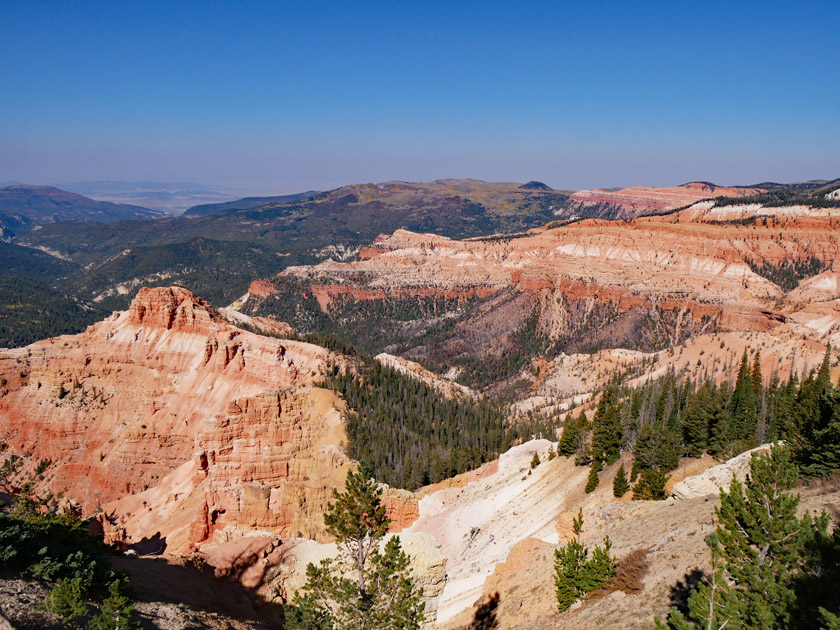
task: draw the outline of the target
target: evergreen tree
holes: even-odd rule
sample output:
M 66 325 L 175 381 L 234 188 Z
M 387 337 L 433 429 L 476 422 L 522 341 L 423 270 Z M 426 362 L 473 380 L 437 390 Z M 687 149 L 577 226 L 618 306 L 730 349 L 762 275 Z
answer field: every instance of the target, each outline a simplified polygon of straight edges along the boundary
M 746 630 L 769 628 L 807 628 L 830 627 L 839 608 L 836 596 L 836 585 L 840 576 L 840 533 L 828 534 L 829 517 L 825 512 L 814 521 L 807 513 L 801 520 L 796 514 L 800 496 L 792 492 L 799 475 L 788 448 L 774 446 L 768 455 L 752 459 L 746 485 L 733 478 L 728 492 L 721 489 L 721 505 L 716 510 L 719 521 L 716 533 L 707 540 L 711 550 L 714 574 L 690 595 L 688 618 L 674 609 L 668 617 L 669 627 L 679 630 L 702 628 L 742 628 Z M 663 624 L 657 620 L 657 628 L 664 628 Z
M 669 612 L 666 624 L 656 617 L 655 624 L 656 630 L 665 630 L 669 628 L 676 630 L 722 630 L 726 628 L 740 628 L 739 612 L 736 601 L 731 595 L 731 589 L 725 577 L 718 534 L 714 533 L 705 540 L 710 549 L 712 557 L 712 571 L 710 576 L 703 579 L 688 598 L 688 618 L 676 607 Z
M 840 616 L 834 614 L 830 612 L 824 608 L 820 608 L 819 611 L 823 621 L 823 630 L 840 630 Z
M 580 435 L 584 432 L 587 423 L 585 415 L 582 412 L 577 418 L 567 417 L 564 425 L 562 434 L 558 444 L 558 454 L 566 456 L 570 456 L 575 454 L 578 448 Z
M 630 487 L 623 464 L 616 473 L 613 484 L 613 493 L 616 498 L 620 498 L 624 496 Z
M 798 476 L 788 449 L 773 447 L 768 457 L 754 457 L 750 464 L 750 474 L 746 487 L 734 478 L 728 493 L 721 490 L 721 506 L 716 510 L 719 520 L 718 532 L 727 572 L 735 583 L 744 629 L 755 629 L 786 626 L 790 620 L 790 611 L 795 601 L 795 595 L 791 584 L 793 573 L 800 560 L 806 532 L 805 524 L 795 516 L 800 497 L 790 492 L 795 486 Z
M 565 546 L 555 550 L 555 561 L 554 565 L 555 575 L 555 590 L 558 608 L 559 612 L 563 612 L 569 608 L 585 594 L 580 587 L 577 580 L 586 563 L 586 554 L 585 549 L 577 536 Z
M 81 578 L 61 578 L 47 594 L 44 606 L 47 610 L 59 616 L 67 623 L 72 623 L 87 612 L 87 607 L 84 599 L 87 590 Z
M 616 573 L 616 559 L 610 556 L 611 542 L 609 537 L 605 537 L 603 546 L 596 546 L 591 557 L 587 559 L 587 552 L 580 540 L 583 524 L 582 509 L 573 520 L 574 539 L 564 546 L 555 550 L 554 576 L 555 590 L 559 612 L 563 612 L 587 594 L 606 585 Z
M 339 559 L 326 559 L 317 567 L 310 563 L 307 568 L 307 584 L 296 596 L 287 616 L 286 629 L 301 630 L 315 628 L 319 630 L 418 630 L 423 622 L 425 604 L 421 602 L 422 590 L 413 585 L 408 556 L 400 549 L 399 536 L 391 537 L 383 547 L 381 543 L 390 523 L 381 500 L 381 491 L 366 469 L 348 473 L 344 493 L 334 492 L 334 502 L 329 504 L 324 519 L 328 533 L 336 537 L 340 552 Z
M 130 599 L 121 593 L 119 580 L 115 580 L 109 584 L 109 595 L 102 603 L 99 614 L 87 626 L 88 630 L 140 630 L 141 626 L 138 622 L 131 621 L 131 616 L 135 608 Z
M 709 430 L 713 423 L 715 415 L 715 393 L 711 381 L 706 381 L 694 394 L 689 397 L 682 422 L 683 432 L 683 437 L 686 453 L 689 457 L 699 457 L 707 447 L 709 439 Z
M 741 362 L 734 392 L 730 404 L 730 409 L 732 425 L 732 438 L 737 441 L 754 443 L 757 424 L 757 403 L 753 373 L 748 358 L 747 350 L 745 349 Z
M 600 479 L 599 475 L 603 465 L 600 460 L 597 460 L 592 463 L 585 488 L 585 492 L 588 494 L 594 491 L 598 487 Z
M 616 461 L 620 454 L 623 430 L 620 413 L 621 405 L 618 389 L 614 387 L 610 387 L 603 393 L 593 420 L 592 443 L 593 459 L 609 465 Z
M 828 477 L 840 470 L 840 390 L 828 389 L 822 393 L 818 409 L 818 416 L 804 424 L 806 428 L 799 434 L 794 446 L 796 458 L 801 463 L 803 474 L 813 477 Z
M 658 470 L 652 469 L 646 469 L 641 472 L 640 476 L 633 489 L 633 500 L 662 500 L 666 499 L 665 490 L 666 476 Z

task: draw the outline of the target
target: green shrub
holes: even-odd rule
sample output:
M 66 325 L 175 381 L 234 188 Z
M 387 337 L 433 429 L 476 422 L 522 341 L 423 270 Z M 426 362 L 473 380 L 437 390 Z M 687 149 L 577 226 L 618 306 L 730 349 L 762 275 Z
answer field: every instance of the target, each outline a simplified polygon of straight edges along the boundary
M 633 489 L 633 500 L 662 500 L 666 499 L 665 490 L 666 477 L 665 474 L 657 470 L 646 469 L 641 472 L 639 479 Z
M 134 611 L 134 607 L 130 599 L 121 592 L 121 583 L 118 579 L 109 584 L 109 595 L 102 603 L 99 614 L 87 625 L 88 630 L 140 630 L 141 624 L 131 621 L 131 616 Z
M 579 512 L 573 523 L 575 538 L 566 545 L 555 550 L 554 574 L 555 592 L 559 612 L 567 610 L 577 601 L 596 589 L 604 587 L 616 574 L 617 561 L 610 555 L 611 545 L 610 537 L 605 537 L 603 546 L 596 546 L 591 556 L 587 559 L 587 551 L 580 541 L 580 535 L 583 524 L 582 511 Z
M 71 623 L 86 613 L 87 609 L 84 598 L 86 592 L 81 579 L 61 578 L 47 594 L 44 604 L 45 609 L 59 616 L 66 622 Z

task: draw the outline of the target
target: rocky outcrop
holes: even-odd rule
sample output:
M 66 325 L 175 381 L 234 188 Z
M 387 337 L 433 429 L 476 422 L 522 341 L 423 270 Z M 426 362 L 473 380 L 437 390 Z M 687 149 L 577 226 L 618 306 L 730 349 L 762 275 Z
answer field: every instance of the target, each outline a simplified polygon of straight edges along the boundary
M 741 454 L 721 464 L 708 469 L 698 475 L 692 476 L 675 484 L 670 494 L 676 499 L 685 501 L 700 498 L 717 497 L 722 489 L 728 488 L 733 479 L 744 482 L 749 472 L 751 458 L 768 452 L 769 447 L 764 445 Z
M 49 462 L 36 484 L 39 492 L 77 499 L 85 516 L 105 506 L 120 525 L 108 535 L 127 544 L 154 535 L 175 537 L 168 544 L 187 548 L 230 524 L 271 529 L 290 536 L 298 532 L 320 535 L 320 513 L 332 488 L 341 486 L 348 461 L 338 446 L 344 439 L 338 401 L 331 393 L 311 387 L 329 352 L 307 343 L 263 337 L 233 327 L 187 290 L 175 287 L 141 290 L 128 311 L 95 325 L 79 335 L 50 339 L 0 355 L 0 434 L 11 451 L 27 457 L 19 478 L 31 477 L 38 462 Z
M 341 489 L 350 461 L 338 446 L 345 439 L 338 400 L 328 391 L 303 385 L 269 392 L 230 402 L 226 411 L 205 419 L 196 434 L 192 458 L 152 488 L 122 498 L 103 506 L 110 517 L 105 525 L 106 534 L 126 547 L 151 536 L 165 540 L 168 552 L 184 553 L 211 544 L 229 541 L 256 530 L 284 537 L 326 538 L 322 517 L 335 487 Z
M 835 219 L 810 209 L 756 219 L 756 212 L 781 210 L 756 208 L 747 220 L 721 223 L 696 206 L 670 215 L 637 218 L 631 222 L 588 220 L 508 238 L 457 241 L 445 237 L 402 230 L 375 240 L 359 261 L 290 268 L 270 281 L 286 296 L 303 296 L 295 312 L 304 328 L 318 321 L 351 322 L 354 335 L 360 325 L 353 317 L 378 317 L 376 330 L 386 330 L 378 340 L 373 332 L 364 332 L 364 343 L 373 343 L 393 355 L 396 347 L 405 359 L 442 364 L 499 359 L 520 349 L 522 331 L 536 322 L 536 332 L 555 345 L 553 353 L 588 354 L 592 348 L 621 348 L 648 353 L 719 333 L 766 334 L 776 340 L 810 339 L 823 345 L 840 341 L 840 313 L 833 301 L 840 297 L 840 282 L 833 267 L 840 256 L 840 232 L 833 227 Z M 278 300 L 278 296 L 251 296 L 244 308 L 259 315 L 264 300 Z M 796 289 L 773 282 L 798 273 L 804 276 Z M 777 367 L 788 372 L 793 366 L 782 359 Z
M 571 195 L 570 199 L 579 202 L 583 205 L 608 204 L 621 208 L 621 218 L 631 218 L 687 206 L 701 200 L 717 197 L 746 197 L 762 193 L 763 189 L 748 187 L 724 187 L 704 182 L 692 182 L 680 186 L 667 188 L 635 187 L 626 188 L 615 191 L 599 190 L 582 190 Z

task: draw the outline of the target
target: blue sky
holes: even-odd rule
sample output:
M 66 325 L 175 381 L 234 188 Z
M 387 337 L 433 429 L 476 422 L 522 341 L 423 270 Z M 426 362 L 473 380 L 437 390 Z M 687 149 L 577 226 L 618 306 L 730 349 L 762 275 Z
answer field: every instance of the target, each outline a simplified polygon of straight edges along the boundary
M 70 3 L 3 0 L 0 24 L 0 179 L 35 183 L 95 179 L 195 181 L 269 194 L 389 179 L 426 180 L 449 176 L 516 181 L 538 179 L 558 188 L 634 185 L 674 185 L 698 178 L 728 184 L 840 177 L 840 2 L 422 2 L 218 2 Z

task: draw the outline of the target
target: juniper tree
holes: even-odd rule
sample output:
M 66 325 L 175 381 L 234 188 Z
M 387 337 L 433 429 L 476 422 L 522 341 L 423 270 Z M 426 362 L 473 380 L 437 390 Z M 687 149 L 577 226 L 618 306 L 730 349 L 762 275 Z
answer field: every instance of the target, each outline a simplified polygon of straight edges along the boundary
M 286 628 L 293 630 L 418 630 L 423 622 L 425 604 L 421 602 L 422 590 L 413 584 L 408 557 L 401 549 L 398 536 L 394 536 L 382 545 L 390 522 L 381 499 L 381 490 L 365 468 L 357 472 L 349 471 L 343 492 L 334 491 L 334 502 L 329 504 L 324 520 L 327 531 L 336 538 L 340 553 L 337 559 L 327 558 L 317 566 L 310 563 L 307 567 L 307 582 L 288 610 Z

